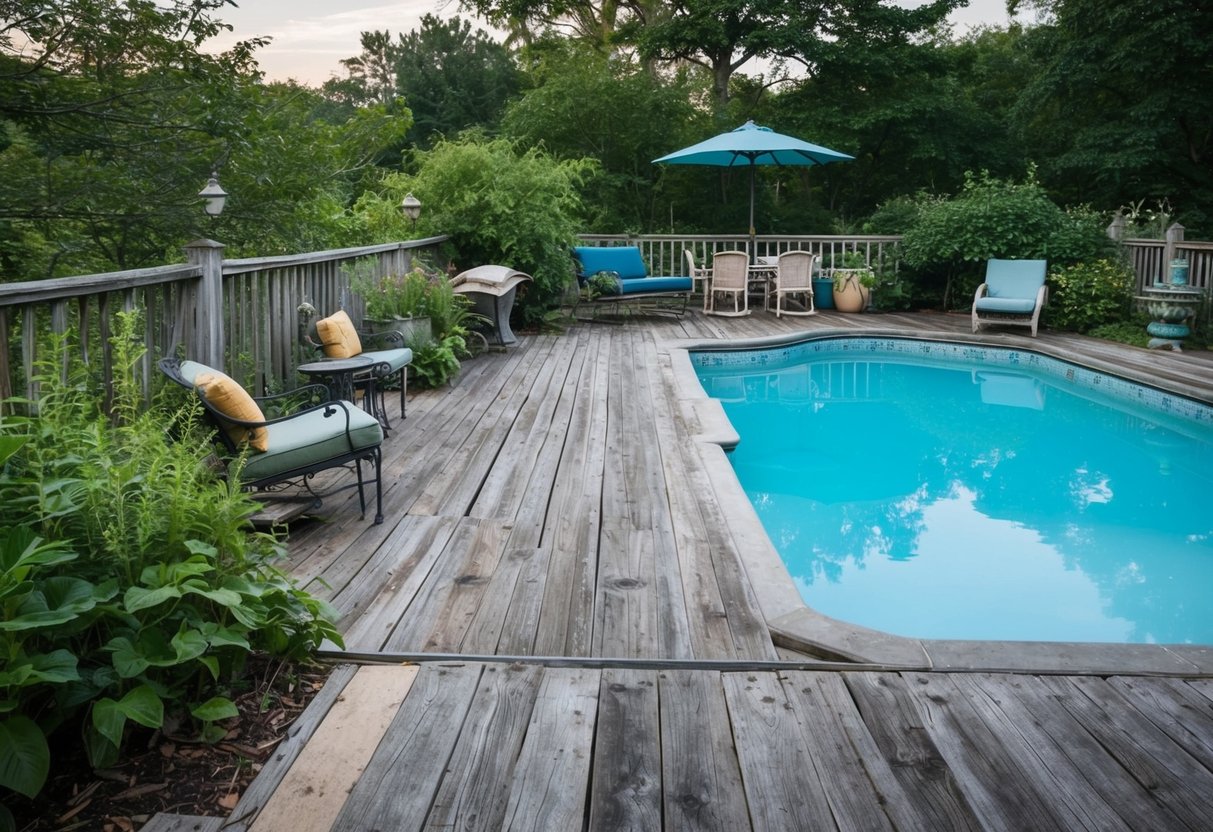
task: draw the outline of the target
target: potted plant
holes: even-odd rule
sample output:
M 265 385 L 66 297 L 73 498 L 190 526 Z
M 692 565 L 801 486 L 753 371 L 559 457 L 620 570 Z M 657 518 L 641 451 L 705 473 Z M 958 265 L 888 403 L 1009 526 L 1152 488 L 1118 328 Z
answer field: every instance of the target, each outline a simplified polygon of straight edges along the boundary
M 867 263 L 862 253 L 851 251 L 831 259 L 835 264 L 831 271 L 833 280 L 832 295 L 835 308 L 842 312 L 859 312 L 864 310 L 870 301 L 871 291 L 877 281 L 874 273 Z
M 404 274 L 396 275 L 389 274 L 376 279 L 369 273 L 369 269 L 360 264 L 354 268 L 350 281 L 351 288 L 361 296 L 364 302 L 363 322 L 372 333 L 390 330 L 400 331 L 407 343 L 430 340 L 433 336 L 429 310 L 430 276 L 420 265 Z

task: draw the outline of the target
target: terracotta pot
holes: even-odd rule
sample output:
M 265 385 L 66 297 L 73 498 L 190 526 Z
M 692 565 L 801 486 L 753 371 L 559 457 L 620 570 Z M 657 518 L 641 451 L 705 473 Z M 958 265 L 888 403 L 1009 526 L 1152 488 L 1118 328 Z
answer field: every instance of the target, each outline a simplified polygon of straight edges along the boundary
M 866 308 L 870 299 L 870 289 L 862 285 L 860 277 L 870 273 L 865 269 L 835 269 L 833 273 L 834 277 L 833 296 L 835 308 L 842 312 L 861 312 Z

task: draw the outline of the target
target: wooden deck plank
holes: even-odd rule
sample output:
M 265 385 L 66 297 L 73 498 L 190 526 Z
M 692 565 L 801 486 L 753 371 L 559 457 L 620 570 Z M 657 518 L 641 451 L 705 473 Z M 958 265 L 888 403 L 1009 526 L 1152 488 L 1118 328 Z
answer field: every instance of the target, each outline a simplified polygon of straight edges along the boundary
M 347 650 L 373 652 L 382 651 L 405 617 L 449 542 L 457 526 L 456 518 L 410 517 L 401 522 L 397 532 L 382 548 L 384 562 L 391 563 L 390 576 L 386 576 L 373 599 L 360 609 L 351 611 L 343 621 L 343 633 Z
M 1008 750 L 981 715 L 981 703 L 970 702 L 953 683 L 953 677 L 921 673 L 907 673 L 902 675 L 924 716 L 923 720 L 934 742 L 984 828 L 992 830 L 1053 829 L 1084 828 L 1070 808 L 1051 800 L 1034 787 L 1034 773 L 1024 770 L 1018 758 Z
M 547 669 L 544 675 L 518 762 L 502 826 L 502 830 L 540 830 L 579 829 L 583 826 L 590 777 L 591 755 L 601 673 L 597 670 L 581 669 Z
M 901 677 L 894 673 L 859 672 L 842 674 L 842 680 L 847 687 L 878 753 L 902 787 L 901 792 L 910 803 L 908 810 L 926 819 L 926 828 L 938 830 L 979 830 L 982 826 L 932 738 L 922 714 Z
M 626 523 L 604 522 L 601 530 L 599 554 L 598 583 L 595 600 L 595 624 L 592 651 L 594 656 L 640 658 L 655 657 L 657 645 L 657 611 L 659 603 L 654 563 L 654 544 L 652 532 L 633 529 Z
M 919 815 L 872 739 L 840 674 L 802 671 L 782 673 L 783 688 L 799 719 L 801 735 L 811 755 L 838 824 L 844 830 L 874 829 L 937 830 L 930 818 Z
M 706 832 L 738 832 L 751 828 L 721 675 L 712 671 L 668 670 L 659 673 L 660 729 L 662 754 L 663 814 L 665 829 L 675 832 L 683 830 L 702 830 Z
M 592 623 L 589 619 L 593 608 L 594 572 L 596 568 L 603 476 L 606 454 L 605 442 L 606 408 L 605 382 L 611 365 L 609 342 L 601 333 L 594 333 L 595 344 L 589 347 L 595 359 L 585 366 L 563 454 L 553 479 L 552 504 L 542 538 L 544 546 L 551 554 L 534 646 L 535 653 L 541 655 L 584 655 L 589 652 Z
M 725 673 L 722 678 L 745 792 L 754 829 L 767 831 L 830 830 L 838 828 L 812 758 L 801 739 L 796 716 L 774 672 L 754 672 L 750 673 Z
M 528 494 L 528 488 L 534 477 L 547 477 L 546 465 L 553 464 L 553 450 L 557 461 L 571 407 L 566 399 L 562 405 L 561 392 L 574 365 L 574 354 L 585 338 L 577 333 L 556 340 L 540 371 L 525 402 L 519 410 L 508 435 L 503 441 L 500 453 L 487 473 L 469 513 L 472 517 L 516 518 Z M 541 487 L 535 490 L 541 493 L 547 489 Z
M 953 675 L 947 680 L 970 704 L 997 738 L 999 743 L 1020 765 L 1026 781 L 1033 784 L 1039 793 L 1064 806 L 1074 815 L 1075 820 L 1066 824 L 1092 830 L 1130 830 L 1130 825 L 1107 803 L 1099 788 L 1102 777 L 1115 777 L 1118 766 L 1104 755 L 1086 758 L 1079 763 L 1071 758 L 1065 745 L 1066 741 L 1080 739 L 1077 732 L 1068 736 L 1062 731 L 1052 738 L 1039 730 L 1032 715 L 1019 701 L 1016 693 L 1035 684 L 1034 677 L 1026 676 L 1009 678 L 1005 675 L 989 674 Z M 1099 763 L 1111 762 L 1106 768 Z
M 344 688 L 341 696 L 250 826 L 251 832 L 271 832 L 290 829 L 294 832 L 328 832 L 345 803 L 351 789 L 362 775 L 418 674 L 419 667 L 381 666 L 363 666 Z
M 418 514 L 446 514 L 460 516 L 467 514 L 481 489 L 485 478 L 498 458 L 519 412 L 523 408 L 553 346 L 552 339 L 546 338 L 527 353 L 527 361 L 520 363 L 501 391 L 482 412 L 478 413 L 458 446 L 448 445 L 443 446 L 440 470 L 430 478 L 409 511 Z
M 1183 828 L 1182 822 L 1165 808 L 1152 790 L 1143 787 L 1055 699 L 1055 695 L 1034 677 L 1019 675 L 983 675 L 973 677 L 972 681 L 988 695 L 997 698 L 999 706 L 1026 740 L 1036 748 L 1051 747 L 1072 762 L 1073 773 L 1085 779 L 1128 827 L 1134 829 L 1160 829 Z M 1074 803 L 1074 798 L 1067 792 L 1067 800 Z
M 662 827 L 662 756 L 660 742 L 657 672 L 640 670 L 604 670 L 601 675 L 590 800 L 589 829 L 607 832 L 656 830 Z
M 426 829 L 433 831 L 455 829 L 499 829 L 502 824 L 516 764 L 527 732 L 543 672 L 538 665 L 489 665 L 486 666 L 428 818 Z
M 422 828 L 478 686 L 482 668 L 470 665 L 426 665 L 422 669 L 362 776 L 354 786 L 332 826 L 333 832 L 364 832 L 371 829 L 405 832 Z
M 1204 829 L 1213 813 L 1213 774 L 1128 703 L 1115 689 L 1102 679 L 1086 677 L 1041 677 L 1041 682 L 1055 694 L 1057 703 L 1063 707 L 1139 782 L 1191 829 Z
M 457 649 L 487 580 L 484 575 L 494 569 L 500 556 L 504 537 L 501 524 L 495 521 L 460 518 L 454 530 L 401 621 L 385 642 L 385 648 L 390 651 L 421 652 L 451 652 Z
M 1213 770 L 1213 703 L 1193 689 L 1187 682 L 1173 679 L 1115 677 L 1107 679 L 1109 684 L 1136 707 L 1138 711 L 1152 722 L 1202 764 L 1205 768 Z

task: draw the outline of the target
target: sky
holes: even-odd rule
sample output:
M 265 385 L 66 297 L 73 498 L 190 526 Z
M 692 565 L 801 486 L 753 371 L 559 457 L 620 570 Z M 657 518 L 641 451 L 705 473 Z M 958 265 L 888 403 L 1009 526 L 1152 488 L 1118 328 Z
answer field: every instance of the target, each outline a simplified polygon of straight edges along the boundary
M 272 43 L 256 52 L 259 63 L 269 80 L 293 79 L 316 87 L 333 76 L 343 76 L 339 60 L 360 54 L 360 34 L 364 31 L 388 29 L 394 36 L 419 28 L 421 17 L 427 13 L 446 18 L 458 13 L 457 0 L 408 0 L 392 3 L 349 0 L 336 12 L 332 0 L 240 0 L 240 6 L 226 6 L 220 14 L 221 19 L 234 27 L 234 31 L 211 42 L 212 47 L 222 49 L 238 40 L 261 36 L 273 37 Z M 969 0 L 968 7 L 955 11 L 950 19 L 959 30 L 982 24 L 1006 25 L 1005 0 Z M 896 0 L 901 6 L 916 7 L 926 0 Z

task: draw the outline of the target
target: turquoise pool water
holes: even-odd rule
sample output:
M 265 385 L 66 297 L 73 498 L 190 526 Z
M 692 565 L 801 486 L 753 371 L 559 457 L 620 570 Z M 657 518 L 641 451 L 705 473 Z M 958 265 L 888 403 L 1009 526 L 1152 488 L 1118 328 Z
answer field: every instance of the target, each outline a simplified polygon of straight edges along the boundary
M 692 355 L 707 394 L 720 398 L 741 440 L 729 456 L 741 482 L 808 605 L 827 615 L 900 635 L 925 638 L 1213 644 L 1213 408 L 1031 353 L 892 339 L 855 338 L 816 342 L 773 350 Z

